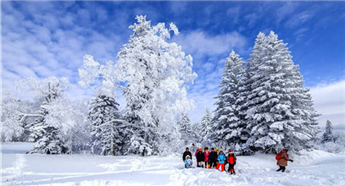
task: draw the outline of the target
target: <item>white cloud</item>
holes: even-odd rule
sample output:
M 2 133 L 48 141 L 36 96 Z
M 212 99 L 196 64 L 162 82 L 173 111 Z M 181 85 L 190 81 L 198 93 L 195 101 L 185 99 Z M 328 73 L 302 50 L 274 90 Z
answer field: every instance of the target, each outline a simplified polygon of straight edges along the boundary
M 276 21 L 278 25 L 282 20 L 283 20 L 287 18 L 289 16 L 296 10 L 299 5 L 299 3 L 297 2 L 286 2 L 284 5 L 277 9 L 276 14 Z
M 315 108 L 319 114 L 323 114 L 319 118 L 320 127 L 324 127 L 326 123 L 326 120 L 330 120 L 335 127 L 345 127 L 345 80 L 335 82 L 326 84 L 321 84 L 314 87 L 310 88 L 310 91 L 314 100 Z
M 82 65 L 83 56 L 86 54 L 92 54 L 98 61 L 103 62 L 114 59 L 117 51 L 127 39 L 120 36 L 128 27 L 124 26 L 122 30 L 118 30 L 110 32 L 105 31 L 100 33 L 90 24 L 83 25 L 83 22 L 88 24 L 91 16 L 97 16 L 102 20 L 106 19 L 107 14 L 103 8 L 99 6 L 93 7 L 97 12 L 92 12 L 85 9 L 81 9 L 75 13 L 66 12 L 65 8 L 75 4 L 68 2 L 57 3 L 53 2 L 40 2 L 20 4 L 20 6 L 16 6 L 11 2 L 4 2 L 1 13 L 2 19 L 2 79 L 2 88 L 7 89 L 14 93 L 15 89 L 14 82 L 27 77 L 31 77 L 45 78 L 50 76 L 67 77 L 71 82 L 76 84 L 79 78 L 77 69 Z M 116 24 L 120 21 L 125 25 L 130 25 L 116 18 L 112 20 L 109 24 Z M 84 91 L 75 91 L 77 98 Z M 113 29 L 110 25 L 108 29 Z
M 188 2 L 184 2 L 180 1 L 182 2 L 169 2 L 169 6 L 173 14 L 178 15 L 183 13 L 187 8 Z
M 286 27 L 295 27 L 300 25 L 308 21 L 313 18 L 314 14 L 315 13 L 308 11 L 304 11 L 306 12 L 303 12 L 291 17 L 285 24 Z
M 173 38 L 178 44 L 182 45 L 184 51 L 188 53 L 193 55 L 194 58 L 200 58 L 204 56 L 213 56 L 221 54 L 228 53 L 233 49 L 239 52 L 243 51 L 245 48 L 247 43 L 247 39 L 239 33 L 234 31 L 229 33 L 212 36 L 202 31 L 193 31 L 187 34 L 182 33 L 177 37 Z
M 212 70 L 215 66 L 215 64 L 210 62 L 208 62 L 204 64 L 203 67 L 207 72 Z
M 233 21 L 231 22 L 235 24 L 239 22 L 240 13 L 241 9 L 240 6 L 234 6 L 236 7 L 231 7 L 227 10 L 226 14 L 231 18 L 229 19 Z
M 248 21 L 248 25 L 250 28 L 254 26 L 256 22 L 257 18 L 258 20 L 258 15 L 255 13 L 251 13 L 247 15 L 243 18 L 246 19 Z

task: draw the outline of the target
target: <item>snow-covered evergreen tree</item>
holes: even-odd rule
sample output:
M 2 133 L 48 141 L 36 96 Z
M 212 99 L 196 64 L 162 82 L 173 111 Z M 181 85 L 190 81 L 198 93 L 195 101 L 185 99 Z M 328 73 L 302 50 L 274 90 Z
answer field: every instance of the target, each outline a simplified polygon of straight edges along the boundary
M 332 124 L 328 119 L 327 121 L 325 131 L 323 135 L 322 136 L 321 142 L 323 143 L 328 142 L 334 142 L 335 140 L 334 141 L 333 128 Z
M 36 99 L 41 101 L 41 108 L 39 112 L 40 118 L 37 123 L 34 124 L 31 128 L 32 133 L 30 134 L 31 140 L 36 141 L 34 148 L 30 153 L 42 153 L 51 154 L 70 153 L 70 149 L 68 145 L 63 136 L 63 132 L 66 132 L 70 127 L 70 123 L 65 121 L 66 116 L 62 115 L 57 111 L 64 111 L 68 110 L 65 104 L 59 104 L 63 99 L 65 91 L 71 87 L 67 79 L 63 78 L 59 79 L 55 77 L 51 77 L 41 80 L 33 78 L 27 78 L 19 82 L 18 87 L 22 90 L 27 89 L 34 94 Z
M 119 125 L 122 124 L 120 116 L 118 110 L 119 105 L 114 98 L 108 96 L 103 94 L 100 94 L 93 98 L 89 106 L 89 120 L 91 124 L 92 145 L 91 149 L 93 153 L 105 155 L 110 155 L 121 154 L 124 140 Z
M 243 94 L 248 100 L 241 105 L 243 111 L 245 107 L 245 117 L 247 125 L 247 129 L 250 130 L 250 137 L 246 143 L 252 150 L 267 152 L 276 152 L 285 147 L 295 151 L 310 147 L 310 142 L 315 138 L 317 130 L 316 123 L 316 117 L 317 115 L 312 107 L 312 101 L 307 89 L 303 88 L 303 79 L 298 71 L 298 67 L 293 64 L 292 57 L 282 40 L 278 40 L 278 36 L 272 32 L 266 37 L 260 32 L 256 41 L 248 66 L 248 77 L 246 82 L 249 93 Z
M 193 142 L 191 143 L 201 143 L 202 139 L 201 128 L 201 124 L 197 122 L 196 122 L 191 126 L 192 130 L 192 131 Z
M 212 117 L 211 113 L 208 108 L 206 108 L 205 113 L 205 114 L 202 119 L 201 124 L 201 130 L 200 132 L 202 140 L 203 143 L 206 144 L 210 143 L 209 139 L 208 138 L 211 131 L 211 127 Z
M 212 128 L 210 137 L 211 143 L 215 143 L 219 146 L 230 146 L 230 148 L 234 149 L 235 145 L 245 143 L 246 141 L 241 140 L 244 128 L 239 121 L 239 105 L 238 107 L 237 102 L 239 95 L 239 84 L 243 75 L 245 71 L 244 66 L 244 62 L 239 55 L 232 51 L 229 56 L 226 60 L 225 66 L 223 70 L 222 80 L 219 86 L 220 90 L 218 96 L 216 96 L 217 101 L 216 102 L 217 107 L 214 113 L 214 117 L 212 123 Z
M 187 114 L 182 114 L 182 118 L 180 122 L 179 121 L 180 130 L 179 128 L 181 135 L 181 137 L 185 144 L 185 145 L 188 144 L 193 141 L 192 136 L 193 138 L 193 133 L 191 125 L 189 118 Z

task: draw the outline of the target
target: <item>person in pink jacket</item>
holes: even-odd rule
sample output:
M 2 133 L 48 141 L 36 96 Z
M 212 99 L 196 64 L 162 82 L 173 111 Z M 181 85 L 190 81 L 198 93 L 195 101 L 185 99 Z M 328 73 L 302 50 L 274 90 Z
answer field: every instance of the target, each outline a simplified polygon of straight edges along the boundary
M 208 163 L 209 155 L 210 153 L 208 147 L 206 147 L 204 148 L 205 160 L 205 168 L 210 168 L 209 164 Z

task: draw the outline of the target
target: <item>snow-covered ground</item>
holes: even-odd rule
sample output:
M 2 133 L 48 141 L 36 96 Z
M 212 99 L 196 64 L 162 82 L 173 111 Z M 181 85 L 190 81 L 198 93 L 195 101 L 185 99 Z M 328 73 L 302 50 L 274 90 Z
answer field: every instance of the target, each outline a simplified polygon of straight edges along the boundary
M 33 146 L 29 143 L 2 143 L 2 160 L 1 171 L 2 185 L 116 185 L 169 185 L 173 186 L 184 185 L 256 185 L 296 185 L 300 186 L 305 185 L 328 185 L 326 186 L 334 185 L 345 186 L 345 154 L 332 154 L 322 151 L 314 151 L 301 156 L 292 157 L 295 161 L 288 166 L 286 173 L 276 172 L 277 166 L 273 155 L 239 156 L 236 167 L 237 175 L 232 175 L 214 170 L 197 168 L 189 169 L 185 169 L 180 156 L 157 157 L 119 156 L 121 157 L 86 155 L 55 155 L 25 154 L 25 152 Z

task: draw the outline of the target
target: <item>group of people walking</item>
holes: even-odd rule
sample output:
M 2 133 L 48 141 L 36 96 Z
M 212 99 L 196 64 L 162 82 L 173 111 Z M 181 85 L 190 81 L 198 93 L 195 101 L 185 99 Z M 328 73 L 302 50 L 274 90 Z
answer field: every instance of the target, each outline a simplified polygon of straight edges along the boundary
M 235 170 L 234 167 L 236 164 L 237 159 L 235 155 L 231 149 L 228 151 L 227 157 L 222 149 L 215 148 L 211 148 L 210 152 L 208 147 L 205 147 L 204 150 L 201 148 L 199 148 L 195 151 L 194 155 L 196 159 L 197 167 L 205 168 L 209 169 L 213 169 L 215 168 L 223 172 L 225 169 L 225 164 L 229 164 L 227 172 L 231 174 L 235 174 Z M 280 171 L 284 172 L 286 168 L 287 164 L 287 160 L 293 162 L 293 160 L 289 158 L 289 157 L 288 153 L 287 155 L 288 149 L 284 148 L 283 150 L 279 152 L 276 156 L 277 164 L 280 168 L 276 171 L 278 172 Z M 183 154 L 183 159 L 185 166 L 185 168 L 192 168 L 193 162 L 192 158 L 193 160 L 192 154 L 189 149 L 187 146 L 186 149 L 184 153 Z
M 225 170 L 225 166 L 228 162 L 229 166 L 228 171 L 231 174 L 235 174 L 235 170 L 234 167 L 236 163 L 236 157 L 234 153 L 230 150 L 229 149 L 227 157 L 222 149 L 215 148 L 211 148 L 210 152 L 208 147 L 205 147 L 204 150 L 202 148 L 198 148 L 194 154 L 197 163 L 197 167 L 205 168 L 210 169 L 216 168 L 218 170 L 223 171 Z M 193 164 L 192 157 L 192 153 L 190 152 L 188 146 L 183 154 L 183 160 L 185 164 L 185 168 L 191 168 Z

